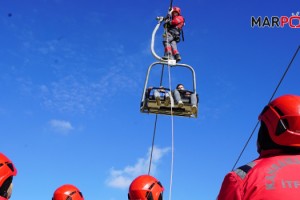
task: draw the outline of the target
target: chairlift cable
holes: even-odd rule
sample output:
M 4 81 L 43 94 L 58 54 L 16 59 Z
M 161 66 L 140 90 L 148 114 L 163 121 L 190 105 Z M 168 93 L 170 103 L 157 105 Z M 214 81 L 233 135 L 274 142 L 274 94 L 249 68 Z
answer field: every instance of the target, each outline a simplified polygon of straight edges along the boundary
M 299 45 L 290 62 L 288 66 L 287 67 L 287 68 L 278 84 L 270 99 L 268 103 L 270 103 L 275 95 L 275 93 L 276 93 L 284 78 L 288 71 L 294 60 L 297 55 L 300 48 L 300 45 Z
M 246 148 L 248 145 L 248 144 L 250 141 L 256 129 L 259 124 L 259 122 L 258 120 L 251 134 L 250 135 L 250 136 L 247 141 L 238 157 L 238 158 L 235 163 L 232 169 L 232 172 L 234 170 L 243 153 Z
M 292 58 L 285 71 L 273 93 L 268 103 L 269 104 L 271 102 L 275 95 L 282 82 L 291 66 L 293 62 L 297 55 L 300 48 L 300 45 L 299 45 Z M 242 155 L 244 151 L 248 145 L 257 127 L 259 123 L 259 121 L 258 120 L 251 134 L 250 135 L 250 136 L 244 146 L 235 163 L 232 169 L 232 171 L 234 170 Z

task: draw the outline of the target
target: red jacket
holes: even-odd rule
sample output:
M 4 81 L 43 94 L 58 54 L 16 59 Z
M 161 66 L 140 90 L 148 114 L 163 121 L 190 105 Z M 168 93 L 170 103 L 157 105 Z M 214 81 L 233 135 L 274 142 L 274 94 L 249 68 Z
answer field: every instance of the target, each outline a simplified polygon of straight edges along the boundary
M 300 155 L 286 155 L 280 150 L 268 150 L 262 152 L 259 158 L 250 163 L 239 168 L 234 171 L 227 174 L 224 179 L 217 200 L 300 200 Z
M 175 28 L 175 27 L 179 29 L 180 31 L 184 25 L 184 18 L 180 15 L 177 16 L 173 16 L 171 23 L 170 21 L 171 28 Z

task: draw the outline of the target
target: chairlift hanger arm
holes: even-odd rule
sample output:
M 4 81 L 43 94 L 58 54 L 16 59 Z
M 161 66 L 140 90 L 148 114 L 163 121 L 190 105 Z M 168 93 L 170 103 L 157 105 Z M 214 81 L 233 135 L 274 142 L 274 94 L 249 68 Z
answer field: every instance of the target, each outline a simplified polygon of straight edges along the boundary
M 151 50 L 152 54 L 156 59 L 160 61 L 164 61 L 161 57 L 157 55 L 154 48 L 155 38 L 157 31 L 159 28 L 162 22 L 163 20 L 164 22 L 164 17 L 161 16 L 156 18 L 158 21 L 158 22 L 154 29 L 152 33 L 151 46 Z

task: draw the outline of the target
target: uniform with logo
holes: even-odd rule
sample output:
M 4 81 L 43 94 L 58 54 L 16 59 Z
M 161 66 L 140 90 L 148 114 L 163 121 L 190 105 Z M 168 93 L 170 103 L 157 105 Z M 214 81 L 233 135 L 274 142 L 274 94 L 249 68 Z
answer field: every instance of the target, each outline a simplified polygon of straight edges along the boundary
M 292 200 L 300 200 L 300 155 L 286 155 L 280 150 L 265 150 L 257 160 L 240 167 L 234 171 L 226 175 L 223 182 L 218 198 L 218 200 L 277 200 L 281 199 Z
M 258 159 L 240 167 L 226 175 L 224 179 L 217 199 L 220 200 L 300 200 L 300 96 L 292 95 L 283 95 L 270 103 L 265 107 L 259 117 L 261 124 L 258 134 L 257 143 L 257 150 L 260 155 Z

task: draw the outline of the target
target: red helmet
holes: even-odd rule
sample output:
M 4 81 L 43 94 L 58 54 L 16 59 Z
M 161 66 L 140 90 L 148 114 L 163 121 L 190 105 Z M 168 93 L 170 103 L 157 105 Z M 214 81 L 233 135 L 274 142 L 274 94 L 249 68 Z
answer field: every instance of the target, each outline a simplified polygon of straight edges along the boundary
M 279 145 L 288 146 L 300 147 L 300 96 L 292 95 L 284 95 L 274 100 L 266 106 L 262 112 L 259 116 L 259 120 L 265 124 L 268 130 L 268 132 L 272 141 Z
M 56 189 L 52 198 L 52 200 L 84 200 L 84 198 L 82 194 L 78 188 L 73 185 L 69 184 L 66 184 Z
M 134 179 L 129 188 L 128 199 L 131 200 L 163 200 L 163 193 L 164 189 L 160 182 L 155 178 L 149 175 L 142 175 Z
M 16 176 L 17 172 L 17 170 L 10 159 L 4 155 L 5 154 L 0 153 L 0 186 L 1 188 L 3 184 L 9 177 Z
M 181 9 L 178 7 L 173 7 L 172 9 L 172 13 L 175 12 L 177 12 L 180 16 L 181 12 Z
M 17 169 L 14 166 L 10 159 L 4 155 L 5 154 L 0 153 L 0 199 L 9 199 L 12 192 L 12 185 L 11 185 L 13 178 L 14 175 L 15 177 L 17 173 Z

